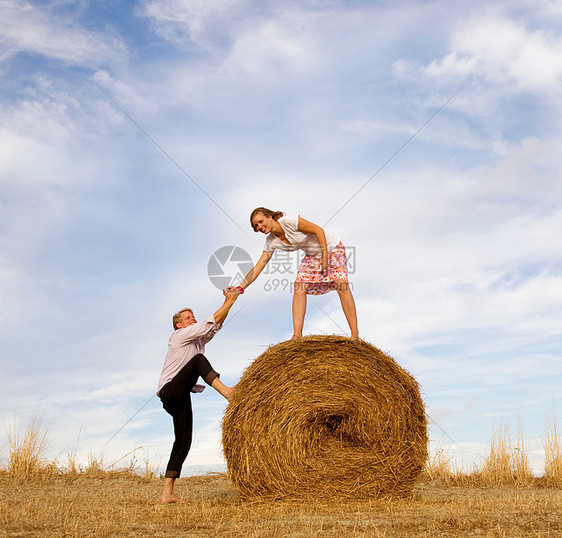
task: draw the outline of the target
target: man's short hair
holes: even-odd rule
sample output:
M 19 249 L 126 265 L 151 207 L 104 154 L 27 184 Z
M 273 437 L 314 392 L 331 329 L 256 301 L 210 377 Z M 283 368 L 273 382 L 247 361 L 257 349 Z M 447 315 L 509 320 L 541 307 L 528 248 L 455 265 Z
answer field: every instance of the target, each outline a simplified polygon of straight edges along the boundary
M 193 315 L 193 310 L 190 308 L 184 308 L 173 315 L 172 321 L 173 323 L 173 329 L 176 330 L 179 328 L 175 325 L 180 322 L 181 322 L 181 314 L 184 312 L 188 311 L 192 313 Z

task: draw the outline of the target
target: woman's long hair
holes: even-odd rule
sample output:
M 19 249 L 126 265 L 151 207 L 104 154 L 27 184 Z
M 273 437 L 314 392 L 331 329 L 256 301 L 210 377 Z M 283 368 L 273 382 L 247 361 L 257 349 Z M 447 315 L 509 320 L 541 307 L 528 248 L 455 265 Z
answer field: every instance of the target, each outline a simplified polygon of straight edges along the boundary
M 277 221 L 281 217 L 285 214 L 281 211 L 273 211 L 264 207 L 258 207 L 253 210 L 250 216 L 250 224 L 253 230 L 256 232 L 252 223 L 253 218 L 258 214 L 262 214 L 266 217 L 270 217 Z

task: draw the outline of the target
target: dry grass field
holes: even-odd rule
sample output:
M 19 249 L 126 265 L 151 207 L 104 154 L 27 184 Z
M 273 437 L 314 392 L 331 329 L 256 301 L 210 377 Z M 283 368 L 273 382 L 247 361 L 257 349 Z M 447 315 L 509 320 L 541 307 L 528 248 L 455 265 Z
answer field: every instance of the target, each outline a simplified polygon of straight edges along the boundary
M 180 479 L 177 490 L 189 502 L 181 505 L 159 505 L 158 500 L 162 484 L 159 478 L 143 478 L 129 474 L 109 473 L 104 476 L 83 476 L 36 479 L 17 481 L 7 475 L 0 478 L 0 536 L 43 537 L 168 536 L 301 537 L 324 536 L 328 537 L 366 536 L 395 537 L 466 536 L 519 537 L 562 537 L 562 491 L 558 488 L 546 487 L 541 482 L 525 485 L 480 485 L 476 483 L 446 484 L 443 480 L 426 478 L 417 485 L 411 498 L 400 500 L 375 500 L 359 502 L 303 503 L 285 501 L 253 503 L 241 501 L 224 474 Z
M 431 461 L 409 497 L 397 500 L 323 501 L 296 502 L 292 501 L 252 502 L 242 500 L 224 474 L 182 478 L 177 482 L 177 493 L 186 498 L 187 504 L 160 505 L 158 501 L 163 481 L 147 469 L 143 476 L 128 469 L 118 471 L 93 459 L 84 467 L 77 466 L 71 455 L 65 467 L 41 457 L 44 439 L 33 424 L 21 439 L 10 438 L 10 459 L 0 471 L 0 536 L 43 537 L 199 536 L 266 537 L 316 536 L 337 537 L 360 536 L 389 537 L 477 536 L 510 537 L 562 537 L 562 447 L 555 427 L 545 442 L 545 477 L 532 477 L 523 449 L 509 449 L 503 434 L 493 439 L 489 457 L 481 467 L 466 475 L 452 470 L 445 455 L 441 453 Z

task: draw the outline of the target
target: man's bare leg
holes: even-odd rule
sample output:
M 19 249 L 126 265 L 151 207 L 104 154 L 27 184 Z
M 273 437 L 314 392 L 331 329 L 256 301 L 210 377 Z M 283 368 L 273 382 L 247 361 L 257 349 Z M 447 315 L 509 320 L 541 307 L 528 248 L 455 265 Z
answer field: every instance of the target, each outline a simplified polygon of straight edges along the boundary
M 185 503 L 186 501 L 176 495 L 173 490 L 176 478 L 164 478 L 164 485 L 160 500 L 161 504 Z

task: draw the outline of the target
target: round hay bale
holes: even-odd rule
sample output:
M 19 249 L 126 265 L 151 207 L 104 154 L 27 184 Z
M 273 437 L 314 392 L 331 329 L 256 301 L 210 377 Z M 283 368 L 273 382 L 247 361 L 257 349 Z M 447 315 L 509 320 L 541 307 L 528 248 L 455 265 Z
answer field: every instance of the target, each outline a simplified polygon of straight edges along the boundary
M 309 336 L 300 339 L 283 342 L 269 348 L 245 370 L 224 416 L 222 442 L 230 479 L 244 498 L 292 498 L 358 498 L 408 495 L 427 458 L 427 427 L 425 411 L 417 382 L 389 356 L 367 342 L 338 336 Z

